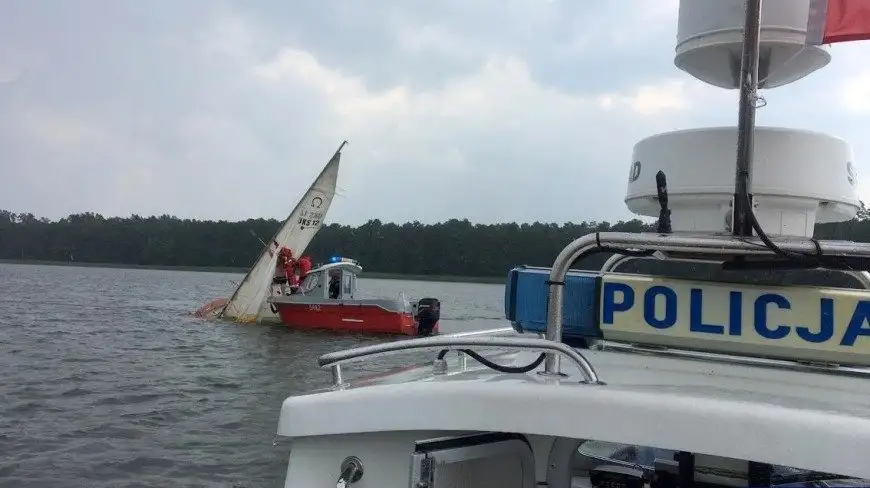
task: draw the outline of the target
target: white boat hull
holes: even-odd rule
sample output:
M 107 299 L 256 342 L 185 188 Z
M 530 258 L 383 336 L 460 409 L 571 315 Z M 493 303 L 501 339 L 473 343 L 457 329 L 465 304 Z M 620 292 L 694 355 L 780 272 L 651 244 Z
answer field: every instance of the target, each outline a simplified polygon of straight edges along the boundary
M 257 317 L 257 323 L 266 324 L 277 324 L 281 323 L 280 319 L 277 314 L 272 311 L 269 303 L 264 301 L 261 305 Z

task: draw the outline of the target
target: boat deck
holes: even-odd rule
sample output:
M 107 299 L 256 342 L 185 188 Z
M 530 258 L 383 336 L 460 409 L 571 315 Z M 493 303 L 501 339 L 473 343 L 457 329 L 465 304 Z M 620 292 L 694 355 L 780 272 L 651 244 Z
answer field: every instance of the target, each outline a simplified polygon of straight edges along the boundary
M 689 450 L 720 456 L 790 465 L 870 479 L 870 465 L 863 461 L 870 444 L 870 374 L 858 369 L 840 373 L 799 371 L 796 366 L 769 367 L 603 350 L 580 351 L 596 369 L 603 384 L 586 384 L 581 369 L 563 358 L 562 377 L 538 374 L 543 368 L 527 374 L 502 374 L 469 359 L 466 371 L 451 360 L 447 374 L 432 375 L 432 363 L 384 377 L 354 382 L 333 391 L 288 398 L 283 404 L 278 434 L 292 437 L 409 430 L 430 430 L 516 432 L 583 439 L 605 439 L 620 443 Z M 538 352 L 525 351 L 486 357 L 505 365 L 526 365 L 536 360 Z M 396 412 L 390 415 L 345 415 L 349 412 Z

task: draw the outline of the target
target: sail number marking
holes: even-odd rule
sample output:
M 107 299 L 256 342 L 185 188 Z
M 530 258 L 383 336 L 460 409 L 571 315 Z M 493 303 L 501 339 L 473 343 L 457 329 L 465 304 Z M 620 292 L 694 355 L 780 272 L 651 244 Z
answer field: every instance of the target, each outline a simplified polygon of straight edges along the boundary
M 325 212 L 312 209 L 306 209 L 301 212 L 300 216 L 297 221 L 298 224 L 304 227 L 317 227 L 321 225 Z
M 320 225 L 321 221 L 321 220 L 317 219 L 313 219 L 299 218 L 298 220 L 298 224 L 303 226 L 310 227 L 315 227 Z

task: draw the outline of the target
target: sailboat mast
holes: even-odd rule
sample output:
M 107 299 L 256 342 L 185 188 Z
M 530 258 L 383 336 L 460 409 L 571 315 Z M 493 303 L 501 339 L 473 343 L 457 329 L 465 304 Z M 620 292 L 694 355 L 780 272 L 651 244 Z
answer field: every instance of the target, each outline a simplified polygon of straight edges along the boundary
M 333 157 L 333 158 L 337 156 L 348 142 L 347 140 L 343 140 L 339 147 L 336 151 Z
M 738 125 L 737 152 L 732 230 L 733 235 L 743 237 L 752 237 L 752 226 L 749 218 L 752 202 L 749 193 L 749 184 L 754 148 L 754 134 L 759 83 L 759 67 L 762 0 L 746 0 L 743 48 L 740 73 L 740 92 Z

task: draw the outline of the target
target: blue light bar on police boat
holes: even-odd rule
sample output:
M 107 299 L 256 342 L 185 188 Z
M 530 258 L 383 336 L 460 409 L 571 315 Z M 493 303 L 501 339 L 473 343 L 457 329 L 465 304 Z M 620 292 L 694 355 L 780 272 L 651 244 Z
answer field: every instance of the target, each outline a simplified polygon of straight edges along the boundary
M 580 344 L 589 338 L 781 359 L 870 366 L 870 291 L 836 288 L 764 286 L 693 281 L 642 275 L 572 271 L 567 275 L 563 306 L 563 340 L 571 345 Z M 510 271 L 505 291 L 505 316 L 518 330 L 545 332 L 549 269 L 520 267 Z
M 339 256 L 333 256 L 329 258 L 329 263 L 350 263 L 357 264 L 359 263 L 355 260 L 350 258 L 346 258 Z
M 547 319 L 546 314 L 549 289 L 547 283 L 551 269 L 538 267 L 521 266 L 510 270 L 505 290 L 505 316 L 519 332 L 545 332 Z M 584 343 L 587 338 L 596 338 L 600 336 L 597 324 L 597 291 L 599 287 L 598 273 L 571 270 L 566 277 L 563 306 L 563 340 L 571 345 Z

